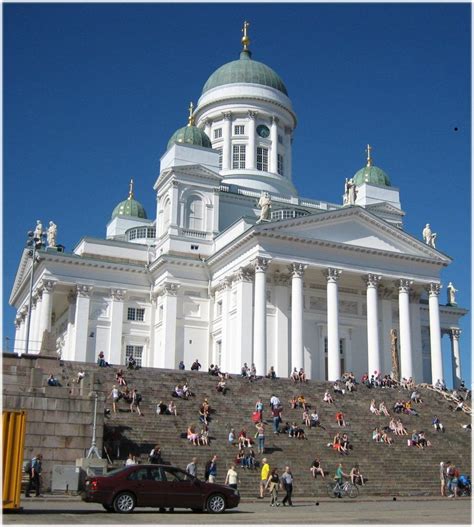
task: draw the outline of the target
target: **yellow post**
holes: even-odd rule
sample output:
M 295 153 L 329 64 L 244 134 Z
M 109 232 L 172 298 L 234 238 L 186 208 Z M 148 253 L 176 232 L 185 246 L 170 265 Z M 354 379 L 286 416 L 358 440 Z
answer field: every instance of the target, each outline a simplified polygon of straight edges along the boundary
M 20 505 L 23 459 L 23 454 L 26 426 L 26 411 L 3 411 L 2 421 L 3 427 L 3 447 L 2 458 L 3 480 L 3 509 L 18 509 Z

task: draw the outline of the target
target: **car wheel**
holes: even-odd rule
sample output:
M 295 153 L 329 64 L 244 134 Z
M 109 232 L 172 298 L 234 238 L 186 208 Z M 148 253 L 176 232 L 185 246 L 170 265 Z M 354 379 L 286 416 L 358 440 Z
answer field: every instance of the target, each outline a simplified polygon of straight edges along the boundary
M 115 511 L 119 513 L 129 513 L 133 511 L 135 507 L 136 503 L 136 499 L 135 499 L 134 495 L 129 492 L 120 492 L 114 499 L 113 506 Z
M 114 512 L 114 507 L 110 505 L 104 504 L 102 504 L 103 508 L 108 512 Z
M 208 498 L 206 508 L 208 512 L 213 513 L 220 513 L 224 512 L 225 508 L 225 500 L 223 496 L 219 494 L 213 494 Z

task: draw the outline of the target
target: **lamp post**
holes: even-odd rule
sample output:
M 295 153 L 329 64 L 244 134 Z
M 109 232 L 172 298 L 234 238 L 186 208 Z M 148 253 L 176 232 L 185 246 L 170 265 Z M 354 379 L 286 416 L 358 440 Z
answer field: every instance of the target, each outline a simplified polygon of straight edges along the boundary
M 98 459 L 102 459 L 100 454 L 97 448 L 96 443 L 97 413 L 98 393 L 93 391 L 89 396 L 94 396 L 95 400 L 94 401 L 94 408 L 92 437 L 91 446 L 87 454 L 86 458 L 91 458 L 94 453 Z
M 28 231 L 28 239 L 26 244 L 29 249 L 28 254 L 32 259 L 32 263 L 30 281 L 28 306 L 27 317 L 27 321 L 25 349 L 25 354 L 27 355 L 29 351 L 29 341 L 31 321 L 31 312 L 34 277 L 35 263 L 39 258 L 36 251 L 44 245 L 44 240 L 45 234 L 42 230 L 37 228 L 35 231 Z

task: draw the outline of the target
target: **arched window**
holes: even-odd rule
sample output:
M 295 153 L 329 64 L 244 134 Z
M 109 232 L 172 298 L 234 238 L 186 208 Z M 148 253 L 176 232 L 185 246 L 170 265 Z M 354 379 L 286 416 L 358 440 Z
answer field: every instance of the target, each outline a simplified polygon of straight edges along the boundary
M 186 228 L 193 230 L 199 231 L 203 231 L 203 203 L 201 199 L 197 196 L 191 196 L 188 200 L 186 206 Z

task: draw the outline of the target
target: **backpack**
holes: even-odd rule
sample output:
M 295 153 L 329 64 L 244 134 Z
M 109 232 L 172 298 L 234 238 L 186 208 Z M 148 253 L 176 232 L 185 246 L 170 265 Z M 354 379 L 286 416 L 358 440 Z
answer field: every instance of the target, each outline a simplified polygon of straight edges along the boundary
M 28 474 L 31 474 L 32 468 L 32 463 L 30 459 L 26 464 L 24 468 L 24 472 Z

